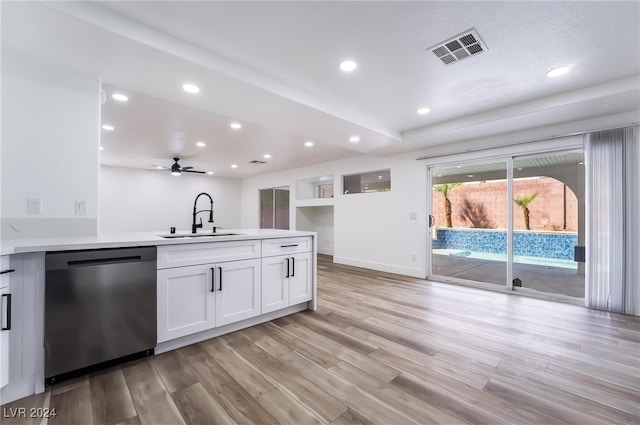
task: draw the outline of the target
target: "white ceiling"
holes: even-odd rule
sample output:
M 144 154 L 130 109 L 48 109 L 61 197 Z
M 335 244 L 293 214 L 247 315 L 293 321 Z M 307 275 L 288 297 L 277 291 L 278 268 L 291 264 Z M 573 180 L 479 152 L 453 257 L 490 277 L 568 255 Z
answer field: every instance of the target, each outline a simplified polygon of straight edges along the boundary
M 181 164 L 214 171 L 220 176 L 240 177 L 286 169 L 365 153 L 384 155 L 495 136 L 516 131 L 612 116 L 640 109 L 640 2 L 178 2 L 126 2 L 2 3 L 2 46 L 5 51 L 35 56 L 102 77 L 106 89 L 129 93 L 131 101 L 121 105 L 107 99 L 102 116 L 117 128 L 103 137 L 102 163 L 148 169 L 153 164 L 170 166 L 173 155 L 182 157 Z M 489 51 L 447 67 L 426 49 L 472 28 L 477 31 Z M 343 74 L 337 64 L 346 57 L 358 61 L 356 72 Z M 546 77 L 547 70 L 563 65 L 572 67 L 567 75 L 554 79 Z M 199 95 L 188 95 L 179 88 L 187 80 L 201 86 Z M 266 165 L 254 166 L 247 163 L 266 153 L 273 155 Z M 227 127 L 230 121 L 243 122 L 244 128 L 235 132 Z M 432 109 L 428 116 L 415 114 L 422 105 Z M 362 139 L 357 145 L 347 141 L 355 133 Z M 310 150 L 302 145 L 307 139 L 316 143 Z M 194 146 L 198 139 L 208 143 L 203 149 Z M 240 164 L 232 171 L 230 163 Z

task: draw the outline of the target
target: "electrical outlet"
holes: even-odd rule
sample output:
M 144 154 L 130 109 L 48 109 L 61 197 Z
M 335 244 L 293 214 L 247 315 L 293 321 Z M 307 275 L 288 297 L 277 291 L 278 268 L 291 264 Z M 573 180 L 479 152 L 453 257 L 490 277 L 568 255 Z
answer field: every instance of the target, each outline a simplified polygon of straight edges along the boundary
M 75 203 L 75 214 L 78 215 L 87 215 L 88 208 L 88 204 L 86 200 L 76 200 Z
M 416 220 L 417 218 L 417 213 L 415 212 L 410 212 L 409 215 L 409 219 L 412 220 Z
M 27 212 L 30 214 L 42 214 L 42 198 L 28 198 L 27 203 Z
M 411 258 L 411 261 L 414 262 L 415 262 L 417 257 L 416 256 L 414 253 Z

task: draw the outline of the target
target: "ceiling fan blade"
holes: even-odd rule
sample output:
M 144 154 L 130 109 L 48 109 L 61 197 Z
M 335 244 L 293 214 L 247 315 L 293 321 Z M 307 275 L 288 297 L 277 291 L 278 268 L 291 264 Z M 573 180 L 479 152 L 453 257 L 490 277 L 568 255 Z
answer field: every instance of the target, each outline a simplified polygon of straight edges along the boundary
M 207 173 L 203 171 L 191 170 L 182 169 L 183 172 L 194 173 L 206 174 Z M 190 167 L 188 168 L 192 168 L 194 167 Z
M 192 169 L 195 167 L 189 166 L 185 167 L 181 167 L 182 170 L 187 170 Z

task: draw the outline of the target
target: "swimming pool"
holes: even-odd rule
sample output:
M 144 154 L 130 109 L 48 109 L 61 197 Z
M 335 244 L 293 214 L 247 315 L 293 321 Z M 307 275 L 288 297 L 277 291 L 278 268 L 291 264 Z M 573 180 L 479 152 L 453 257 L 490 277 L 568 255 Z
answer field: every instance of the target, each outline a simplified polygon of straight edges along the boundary
M 572 260 L 518 255 L 514 255 L 514 263 L 526 264 L 574 269 L 577 269 L 577 262 Z M 461 257 L 498 261 L 507 262 L 507 257 L 506 253 L 499 253 L 481 252 L 456 249 L 433 249 L 433 254 L 454 256 Z

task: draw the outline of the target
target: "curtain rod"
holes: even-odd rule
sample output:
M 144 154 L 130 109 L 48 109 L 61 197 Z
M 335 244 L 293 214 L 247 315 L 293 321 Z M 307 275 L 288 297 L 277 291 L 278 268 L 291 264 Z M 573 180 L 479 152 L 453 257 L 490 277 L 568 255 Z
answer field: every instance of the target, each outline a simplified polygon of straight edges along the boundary
M 487 151 L 487 150 L 508 147 L 513 147 L 548 141 L 556 140 L 571 137 L 587 135 L 595 132 L 604 131 L 623 128 L 640 126 L 640 123 L 635 122 L 628 125 L 619 126 L 619 125 L 612 127 L 586 132 L 580 132 L 572 133 L 560 136 L 554 136 L 542 139 L 531 140 L 509 144 L 473 149 L 469 149 L 462 151 L 438 154 L 434 155 L 427 155 L 416 158 L 416 160 L 422 160 L 438 158 L 459 154 L 468 153 Z

